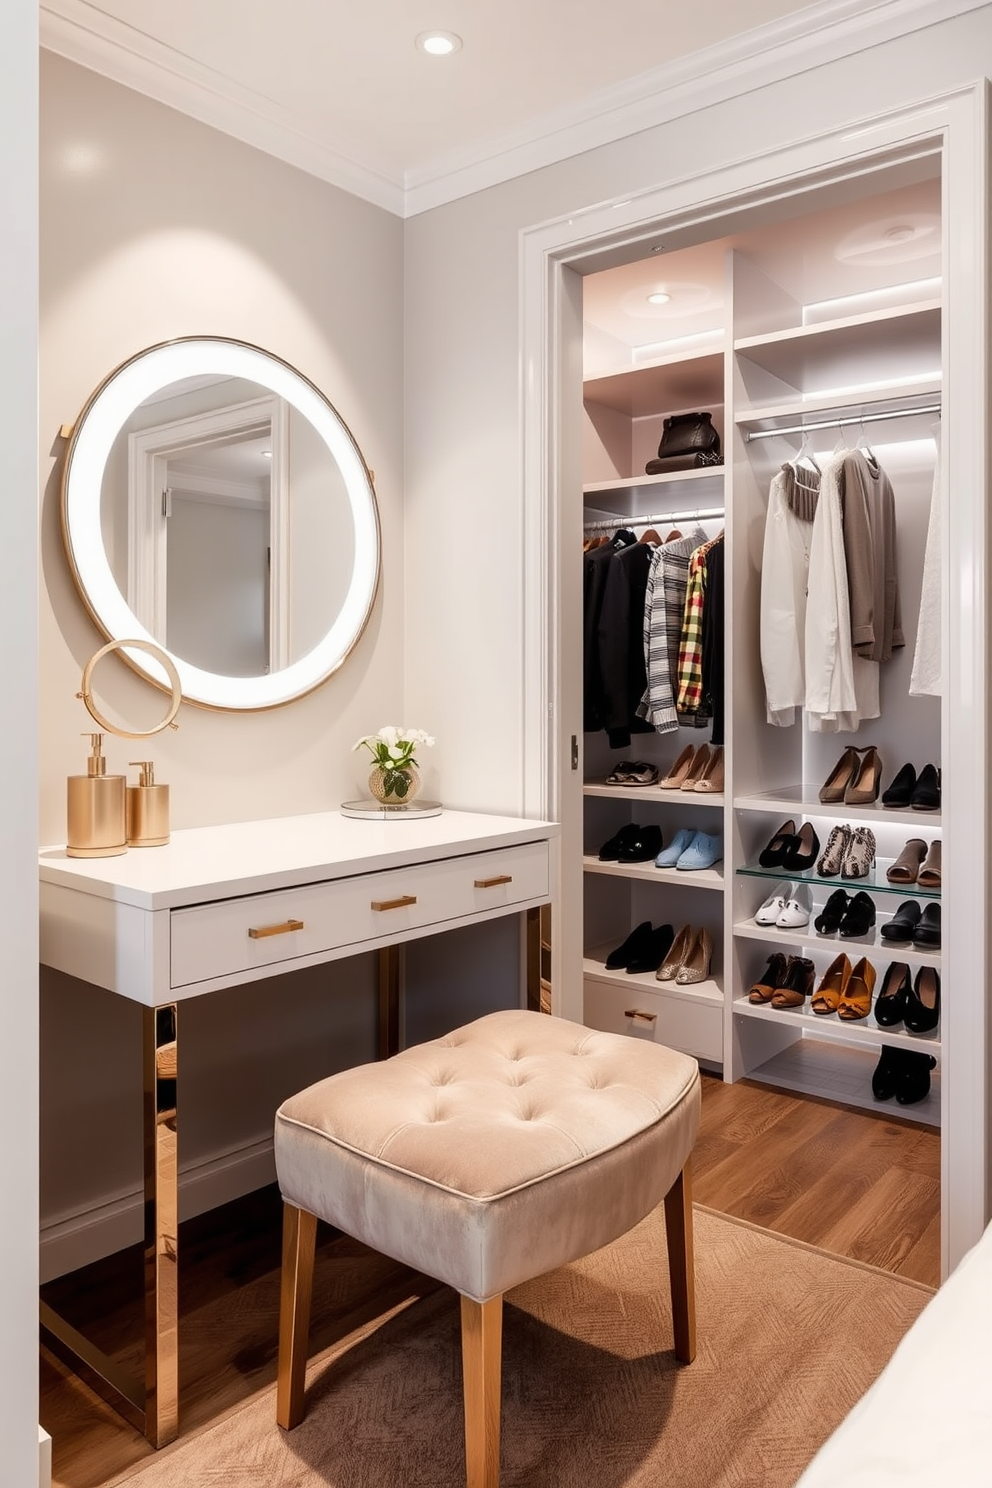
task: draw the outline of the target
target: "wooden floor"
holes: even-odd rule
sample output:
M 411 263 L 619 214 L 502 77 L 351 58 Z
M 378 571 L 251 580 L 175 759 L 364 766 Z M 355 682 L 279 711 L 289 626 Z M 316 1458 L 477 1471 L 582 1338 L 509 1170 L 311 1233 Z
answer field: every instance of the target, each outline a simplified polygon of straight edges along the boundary
M 939 1135 L 931 1129 L 749 1083 L 730 1085 L 704 1076 L 703 1119 L 693 1161 L 696 1202 L 821 1247 L 937 1286 L 939 1278 Z M 189 1222 L 182 1227 L 180 1376 L 184 1433 L 202 1426 L 274 1381 L 280 1249 L 280 1202 L 272 1187 Z M 53 1482 L 57 1488 L 97 1488 L 134 1469 L 152 1453 L 146 1442 L 44 1349 L 41 1353 L 41 1421 L 53 1438 Z M 328 1232 L 320 1241 L 311 1347 L 314 1352 L 369 1328 L 385 1313 L 437 1285 Z M 137 1372 L 140 1364 L 141 1249 L 135 1247 L 47 1286 L 44 1295 L 70 1320 Z

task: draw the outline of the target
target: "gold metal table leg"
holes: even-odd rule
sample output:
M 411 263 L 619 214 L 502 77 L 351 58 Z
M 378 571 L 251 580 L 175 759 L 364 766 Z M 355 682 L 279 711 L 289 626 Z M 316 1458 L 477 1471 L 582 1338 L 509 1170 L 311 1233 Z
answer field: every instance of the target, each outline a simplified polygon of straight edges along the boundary
M 143 1009 L 144 1074 L 145 1257 L 145 1335 L 146 1339 L 145 1400 L 145 1434 L 155 1447 L 163 1447 L 178 1435 L 178 1181 L 177 1118 L 177 1004 L 169 1004 L 153 1009 Z
M 43 1340 L 158 1449 L 178 1436 L 178 1314 L 177 1007 L 170 1003 L 160 1008 L 143 1008 L 145 1289 L 145 1382 L 132 1376 L 45 1303 L 40 1304 Z

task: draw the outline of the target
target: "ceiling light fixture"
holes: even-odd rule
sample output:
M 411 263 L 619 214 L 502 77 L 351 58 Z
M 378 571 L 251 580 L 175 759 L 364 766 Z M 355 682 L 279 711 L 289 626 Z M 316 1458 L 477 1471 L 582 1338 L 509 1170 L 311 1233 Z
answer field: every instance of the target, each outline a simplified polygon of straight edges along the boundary
M 456 33 L 445 31 L 427 31 L 419 34 L 415 40 L 416 47 L 430 56 L 447 56 L 459 50 L 462 45 L 462 40 Z
M 648 303 L 655 305 L 663 305 L 668 304 L 671 300 L 671 295 L 663 290 L 650 293 L 647 297 Z

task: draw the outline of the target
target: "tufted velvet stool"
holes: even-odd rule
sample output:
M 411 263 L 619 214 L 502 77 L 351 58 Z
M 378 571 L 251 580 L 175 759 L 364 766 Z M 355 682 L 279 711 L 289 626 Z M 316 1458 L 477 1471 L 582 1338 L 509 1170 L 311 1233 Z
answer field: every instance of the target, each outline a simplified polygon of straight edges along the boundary
M 592 1030 L 537 1012 L 514 1010 L 490 1014 L 435 1041 L 412 1047 L 383 1062 L 345 1070 L 286 1100 L 275 1117 L 275 1157 L 285 1211 L 277 1402 L 277 1422 L 288 1429 L 302 1420 L 316 1221 L 322 1218 L 361 1242 L 453 1287 L 460 1293 L 468 1488 L 498 1488 L 502 1294 L 510 1288 L 605 1246 L 634 1226 L 664 1198 L 676 1356 L 691 1363 L 695 1344 L 689 1157 L 699 1122 L 700 1082 L 695 1060 L 658 1045 Z

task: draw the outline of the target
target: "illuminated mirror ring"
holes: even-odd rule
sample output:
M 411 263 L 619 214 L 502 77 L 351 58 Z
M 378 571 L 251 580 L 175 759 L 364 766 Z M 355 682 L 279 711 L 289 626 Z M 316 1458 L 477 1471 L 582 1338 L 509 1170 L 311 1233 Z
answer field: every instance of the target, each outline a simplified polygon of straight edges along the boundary
M 377 505 L 371 475 L 356 441 L 335 408 L 311 382 L 279 358 L 250 344 L 220 337 L 190 337 L 162 343 L 138 353 L 113 372 L 94 392 L 71 431 L 63 468 L 61 513 L 63 540 L 70 567 L 84 604 L 100 630 L 113 642 L 129 636 L 158 645 L 162 642 L 137 618 L 115 577 L 104 543 L 101 515 L 102 482 L 112 448 L 134 411 L 146 400 L 156 400 L 167 388 L 190 379 L 230 378 L 254 382 L 297 411 L 312 429 L 340 475 L 353 527 L 354 553 L 344 597 L 327 630 L 305 654 L 261 675 L 230 676 L 200 667 L 165 647 L 179 674 L 183 698 L 195 704 L 225 710 L 257 710 L 278 707 L 313 690 L 340 667 L 361 636 L 373 608 L 380 574 L 380 535 Z M 129 660 L 149 680 L 166 691 L 170 685 L 163 665 L 153 656 L 134 656 Z
M 102 730 L 124 738 L 135 739 L 150 737 L 168 728 L 177 729 L 179 725 L 174 722 L 182 701 L 181 684 L 179 674 L 168 653 L 154 643 L 139 639 L 130 638 L 109 642 L 97 651 L 86 664 L 82 677 L 81 691 L 77 694 Z M 110 652 L 120 651 L 125 660 L 133 660 L 127 654 L 129 648 L 136 648 L 155 657 L 161 665 L 169 678 L 172 691 L 170 707 L 163 720 L 150 729 L 138 731 L 126 730 L 108 720 L 99 710 L 92 697 L 92 674 L 98 662 Z

